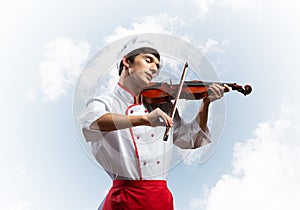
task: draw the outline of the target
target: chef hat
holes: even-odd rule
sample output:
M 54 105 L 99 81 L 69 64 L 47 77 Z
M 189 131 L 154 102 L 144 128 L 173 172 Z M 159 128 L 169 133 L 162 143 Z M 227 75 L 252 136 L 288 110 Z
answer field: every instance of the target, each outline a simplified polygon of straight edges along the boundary
M 156 48 L 153 43 L 150 42 L 139 37 L 135 37 L 127 42 L 121 50 L 117 57 L 117 66 L 119 70 L 120 71 L 121 71 L 120 66 L 121 68 L 121 63 L 124 56 L 128 57 L 137 55 L 143 53 L 147 53 L 155 55 L 160 61 L 160 56 L 158 51 L 154 48 Z

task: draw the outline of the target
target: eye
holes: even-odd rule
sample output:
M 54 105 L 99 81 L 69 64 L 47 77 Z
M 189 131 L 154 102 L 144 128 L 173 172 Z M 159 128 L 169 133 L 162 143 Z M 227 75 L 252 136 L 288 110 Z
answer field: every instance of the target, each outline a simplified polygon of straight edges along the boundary
M 147 56 L 146 58 L 145 56 L 145 61 L 148 63 L 154 63 L 156 65 L 157 69 L 160 69 L 161 68 L 161 64 L 160 63 L 156 63 L 153 57 Z
M 154 60 L 150 57 L 146 57 L 145 59 L 147 63 L 150 63 Z

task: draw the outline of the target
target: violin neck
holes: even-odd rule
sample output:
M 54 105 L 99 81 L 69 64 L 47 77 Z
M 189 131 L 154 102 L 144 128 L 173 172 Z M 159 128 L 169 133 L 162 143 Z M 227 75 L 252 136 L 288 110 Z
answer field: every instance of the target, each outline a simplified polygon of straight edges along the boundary
M 212 82 L 196 81 L 185 81 L 184 84 L 186 86 L 209 86 L 213 84 L 217 84 L 222 85 L 222 86 L 227 85 L 231 87 L 234 87 L 235 85 L 235 83 L 228 83 Z

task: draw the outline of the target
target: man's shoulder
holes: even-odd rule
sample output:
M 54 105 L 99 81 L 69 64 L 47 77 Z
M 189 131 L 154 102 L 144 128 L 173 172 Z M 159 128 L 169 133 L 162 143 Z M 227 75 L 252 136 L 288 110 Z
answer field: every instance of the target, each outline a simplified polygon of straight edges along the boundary
M 101 102 L 107 104 L 111 104 L 116 96 L 115 91 L 113 90 L 104 90 L 97 92 L 93 97 L 89 98 L 89 101 L 88 99 L 87 105 L 93 102 Z

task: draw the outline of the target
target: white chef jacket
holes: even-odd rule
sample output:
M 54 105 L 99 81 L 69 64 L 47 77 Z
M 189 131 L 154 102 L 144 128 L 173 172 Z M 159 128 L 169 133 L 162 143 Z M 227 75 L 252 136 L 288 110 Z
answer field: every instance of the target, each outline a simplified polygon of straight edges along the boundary
M 130 115 L 146 115 L 148 111 L 143 104 L 138 104 L 134 95 L 124 87 L 118 83 L 114 90 L 103 93 L 99 96 L 90 99 L 82 113 L 80 120 L 82 124 L 82 130 L 87 142 L 91 142 L 92 152 L 98 162 L 106 171 L 112 179 L 131 180 L 166 180 L 168 170 L 170 167 L 173 143 L 182 149 L 191 149 L 195 148 L 195 142 L 200 141 L 197 145 L 201 146 L 211 142 L 209 131 L 203 132 L 195 120 L 188 123 L 175 121 L 172 129 L 170 129 L 169 137 L 167 141 L 163 141 L 163 136 L 166 128 L 162 126 L 155 127 L 147 126 L 139 126 L 107 132 L 98 130 L 93 130 L 89 127 L 93 122 L 106 113 L 114 113 Z

